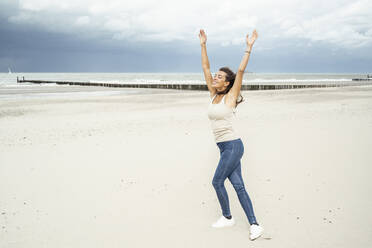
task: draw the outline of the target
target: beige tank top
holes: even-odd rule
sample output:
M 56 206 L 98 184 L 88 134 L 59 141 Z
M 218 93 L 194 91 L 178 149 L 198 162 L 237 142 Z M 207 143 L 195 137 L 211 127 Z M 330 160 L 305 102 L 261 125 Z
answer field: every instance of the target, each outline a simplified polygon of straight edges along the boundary
M 212 99 L 208 109 L 208 118 L 210 119 L 211 123 L 212 130 L 215 138 L 216 143 L 226 141 L 237 139 L 239 138 L 237 134 L 233 129 L 233 123 L 235 120 L 235 115 L 236 109 L 232 108 L 225 104 L 224 100 L 226 95 L 222 98 L 221 102 L 217 104 L 213 104 L 213 100 L 218 95 L 216 94 Z

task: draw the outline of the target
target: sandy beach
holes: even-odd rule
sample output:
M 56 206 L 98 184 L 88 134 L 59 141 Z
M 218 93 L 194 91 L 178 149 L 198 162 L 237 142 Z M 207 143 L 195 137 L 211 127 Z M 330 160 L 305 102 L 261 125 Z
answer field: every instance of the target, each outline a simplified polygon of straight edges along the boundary
M 232 213 L 237 223 L 233 227 L 215 230 L 209 226 L 222 215 L 211 181 L 220 156 L 214 140 L 207 114 L 207 108 L 210 101 L 209 92 L 166 90 L 152 94 L 67 96 L 1 99 L 0 107 L 0 247 L 54 248 L 65 247 L 131 247 L 310 247 L 364 248 L 372 247 L 372 182 L 369 177 L 372 173 L 372 86 L 354 87 L 241 92 L 246 101 L 238 106 L 236 131 L 240 134 L 245 150 L 242 160 L 242 172 L 247 191 L 252 200 L 257 220 L 265 228 L 263 236 L 254 241 L 249 241 L 249 224 L 230 181 L 224 182 L 229 194 Z

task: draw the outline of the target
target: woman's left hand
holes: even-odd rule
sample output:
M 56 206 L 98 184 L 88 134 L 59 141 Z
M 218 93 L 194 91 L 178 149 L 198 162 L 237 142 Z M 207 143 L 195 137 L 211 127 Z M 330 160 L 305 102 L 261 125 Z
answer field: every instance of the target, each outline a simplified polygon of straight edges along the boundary
M 258 37 L 258 35 L 256 30 L 256 28 L 253 32 L 251 37 L 249 39 L 249 34 L 247 34 L 246 38 L 246 42 L 247 46 L 252 47 L 254 43 Z

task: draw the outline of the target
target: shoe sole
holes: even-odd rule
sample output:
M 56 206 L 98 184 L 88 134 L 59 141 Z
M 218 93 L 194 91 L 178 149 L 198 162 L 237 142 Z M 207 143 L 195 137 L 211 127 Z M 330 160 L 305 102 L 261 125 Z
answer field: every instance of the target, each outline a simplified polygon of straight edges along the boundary
M 213 225 L 210 227 L 215 228 L 219 228 L 230 227 L 234 225 L 235 225 L 235 221 L 234 223 L 228 225 L 222 226 L 213 226 Z
M 260 237 L 260 235 L 261 237 L 263 233 L 263 229 L 262 229 L 260 234 L 257 236 L 253 238 L 250 237 L 251 242 L 252 241 Z
M 218 226 L 210 226 L 213 228 L 219 228 L 230 227 L 234 225 L 233 223 L 232 225 Z

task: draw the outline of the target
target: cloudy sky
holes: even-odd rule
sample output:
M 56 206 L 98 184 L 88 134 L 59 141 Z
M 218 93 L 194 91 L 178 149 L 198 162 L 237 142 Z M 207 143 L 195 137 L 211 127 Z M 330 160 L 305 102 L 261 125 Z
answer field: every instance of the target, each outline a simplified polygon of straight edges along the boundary
M 236 69 L 240 62 L 245 46 L 245 35 L 256 29 L 259 34 L 247 70 L 255 72 L 361 73 L 372 72 L 372 0 L 366 0 L 280 0 L 262 0 L 258 1 L 242 0 L 186 0 L 179 1 L 171 0 L 5 0 L 0 0 L 0 71 L 6 72 L 8 67 L 19 72 L 201 72 L 200 49 L 198 34 L 200 28 L 206 29 L 207 37 L 207 46 L 212 70 L 226 65 Z

